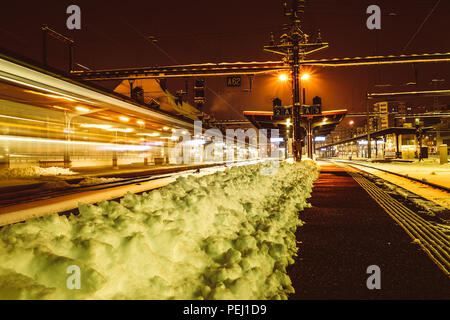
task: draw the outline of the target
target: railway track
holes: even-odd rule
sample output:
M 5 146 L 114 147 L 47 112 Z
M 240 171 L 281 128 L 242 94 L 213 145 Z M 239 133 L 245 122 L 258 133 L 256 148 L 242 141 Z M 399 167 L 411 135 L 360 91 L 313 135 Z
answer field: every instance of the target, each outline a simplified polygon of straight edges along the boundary
M 38 188 L 34 190 L 28 190 L 8 192 L 0 195 L 0 211 L 4 207 L 35 201 L 43 200 L 68 195 L 72 195 L 83 192 L 105 190 L 112 188 L 148 182 L 154 180 L 170 177 L 174 177 L 185 174 L 192 173 L 201 169 L 224 167 L 226 165 L 234 165 L 240 162 L 234 163 L 225 163 L 206 165 L 202 165 L 186 168 L 171 168 L 168 173 L 158 174 L 153 173 L 135 176 L 138 173 L 115 175 L 100 176 L 103 178 L 118 178 L 120 180 L 92 184 L 80 186 L 78 185 L 70 186 L 66 188 L 57 190 L 42 190 Z M 122 178 L 119 178 L 124 176 L 134 175 L 134 176 Z M 78 178 L 77 181 L 82 179 Z
M 194 170 L 188 170 L 177 173 L 172 173 L 157 175 L 147 175 L 139 177 L 123 179 L 116 181 L 106 182 L 82 186 L 74 186 L 59 190 L 50 190 L 36 191 L 30 195 L 30 191 L 22 192 L 25 194 L 17 196 L 17 193 L 7 193 L 2 195 L 0 201 L 0 208 L 23 203 L 48 199 L 56 197 L 75 194 L 77 193 L 89 191 L 106 190 L 110 188 L 129 185 L 137 183 L 140 183 L 163 178 L 187 173 L 196 171 Z
M 3 226 L 24 221 L 49 214 L 63 214 L 75 212 L 79 205 L 79 203 L 92 204 L 107 200 L 115 200 L 119 199 L 129 192 L 137 194 L 163 187 L 175 181 L 178 176 L 191 173 L 197 171 L 200 175 L 209 173 L 204 170 L 200 173 L 199 168 L 179 168 L 174 172 L 156 175 L 153 174 L 124 179 L 117 181 L 86 186 L 79 187 L 74 190 L 72 188 L 66 190 L 45 192 L 41 194 L 36 194 L 26 199 L 21 198 L 12 200 L 13 204 L 0 207 L 0 227 Z M 219 163 L 207 165 L 202 165 L 203 169 L 219 169 L 228 166 L 234 166 L 254 163 L 254 161 L 249 162 L 239 161 L 237 162 Z
M 398 173 L 375 167 L 364 164 L 347 161 L 339 160 L 339 162 L 345 163 L 351 165 L 353 164 L 359 166 L 377 170 L 386 173 L 394 175 L 411 180 L 412 181 L 420 183 L 424 185 L 432 187 L 436 189 L 442 190 L 450 193 L 450 188 L 448 188 L 444 186 L 432 183 L 428 181 L 423 180 L 412 177 Z

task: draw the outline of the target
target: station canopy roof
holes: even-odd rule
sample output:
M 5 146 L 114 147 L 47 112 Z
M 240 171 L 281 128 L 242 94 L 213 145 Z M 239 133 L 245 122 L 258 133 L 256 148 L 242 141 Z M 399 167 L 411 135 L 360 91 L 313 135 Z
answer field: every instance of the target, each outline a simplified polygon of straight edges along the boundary
M 91 83 L 72 79 L 65 74 L 51 68 L 42 66 L 35 62 L 22 57 L 18 58 L 7 53 L 0 52 L 0 100 L 6 102 L 27 104 L 54 110 L 64 111 L 70 114 L 82 114 L 94 118 L 120 122 L 120 118 L 129 118 L 128 125 L 140 126 L 144 124 L 147 129 L 158 130 L 166 126 L 174 128 L 193 129 L 193 121 L 198 119 L 200 114 L 183 103 L 178 109 L 188 110 L 184 112 L 178 111 L 173 95 L 162 89 L 158 82 L 153 83 L 156 96 L 152 97 L 160 107 L 156 108 L 135 101 L 120 93 L 126 90 L 120 84 L 115 93 Z
M 314 136 L 325 136 L 331 133 L 347 114 L 347 110 L 333 110 L 329 111 L 323 111 L 322 114 L 314 115 L 301 115 L 301 125 L 304 130 L 303 135 L 306 135 L 306 126 L 309 119 L 311 122 Z M 292 124 L 290 120 L 291 116 L 283 116 L 275 115 L 274 117 L 273 111 L 244 111 L 244 115 L 257 129 L 279 129 L 279 136 L 286 136 L 288 131 Z M 291 135 L 291 131 L 287 134 Z

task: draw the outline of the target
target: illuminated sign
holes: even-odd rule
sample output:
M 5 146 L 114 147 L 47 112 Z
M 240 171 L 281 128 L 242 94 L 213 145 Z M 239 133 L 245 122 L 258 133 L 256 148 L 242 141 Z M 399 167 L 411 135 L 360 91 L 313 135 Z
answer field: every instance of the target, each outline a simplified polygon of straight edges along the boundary
M 292 114 L 292 107 L 276 106 L 274 106 L 273 110 L 274 116 L 291 116 Z
M 227 87 L 240 87 L 242 82 L 240 76 L 228 76 L 227 79 Z
M 302 105 L 301 110 L 301 114 L 304 115 L 318 115 L 322 114 L 322 106 L 320 105 Z

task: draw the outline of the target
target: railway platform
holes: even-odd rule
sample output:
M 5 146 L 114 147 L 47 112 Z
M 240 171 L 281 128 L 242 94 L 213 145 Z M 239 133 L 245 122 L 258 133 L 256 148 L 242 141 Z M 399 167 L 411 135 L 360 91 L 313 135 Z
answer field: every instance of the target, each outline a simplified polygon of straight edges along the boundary
M 306 223 L 296 231 L 299 250 L 295 263 L 289 267 L 288 272 L 296 292 L 289 299 L 450 299 L 450 281 L 448 271 L 449 235 L 421 218 L 385 194 L 369 181 L 356 173 L 348 172 L 346 168 L 331 163 L 321 162 L 321 174 L 316 182 L 310 201 L 313 206 L 300 213 L 300 219 Z M 373 274 L 367 272 L 367 268 L 374 265 L 380 268 L 380 289 L 368 289 L 367 280 Z

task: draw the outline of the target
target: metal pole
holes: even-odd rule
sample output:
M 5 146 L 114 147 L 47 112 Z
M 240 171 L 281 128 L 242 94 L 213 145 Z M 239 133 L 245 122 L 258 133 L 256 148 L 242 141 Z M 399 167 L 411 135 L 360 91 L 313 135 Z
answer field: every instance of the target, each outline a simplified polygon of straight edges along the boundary
M 73 70 L 73 43 L 69 43 L 69 72 L 70 74 Z
M 367 132 L 368 150 L 368 154 L 367 152 L 368 159 L 371 159 L 372 156 L 371 151 L 371 144 L 370 127 L 370 120 L 369 105 L 369 101 L 367 97 L 368 94 L 366 92 L 366 103 L 367 127 Z
M 64 168 L 70 168 L 71 166 L 70 154 L 69 145 L 71 138 L 71 123 L 73 116 L 69 115 L 66 112 L 64 113 L 65 117 L 65 121 L 67 122 L 66 135 L 66 139 L 68 143 L 66 145 L 64 151 L 63 160 Z
M 47 28 L 48 27 L 44 26 L 42 28 L 42 39 L 43 59 L 43 63 L 46 67 L 47 65 Z
M 312 135 L 312 120 L 310 119 L 308 119 L 307 129 L 307 133 L 308 153 L 308 158 L 313 159 L 313 155 L 312 140 L 313 142 Z
M 112 168 L 115 169 L 119 169 L 118 163 L 118 159 L 117 150 L 118 149 L 114 148 L 112 158 Z M 119 131 L 115 130 L 115 143 L 117 146 L 118 142 L 118 132 Z
M 300 59 L 299 52 L 299 38 L 297 32 L 294 36 L 293 54 L 292 73 L 293 109 L 292 119 L 293 125 L 293 141 L 294 161 L 301 161 L 301 147 L 300 124 L 300 114 L 301 110 L 300 95 L 300 82 L 299 78 L 300 72 L 300 67 L 299 63 Z
M 396 159 L 400 158 L 399 155 L 399 135 L 397 134 L 395 134 L 396 144 L 396 157 L 395 157 Z M 384 143 L 385 141 L 384 148 L 385 150 L 386 141 L 386 137 L 384 137 Z M 384 156 L 385 158 L 385 155 Z
M 312 141 L 312 148 L 313 156 L 316 152 L 316 147 L 315 143 L 316 145 L 314 138 Z M 331 151 L 331 146 L 330 148 L 330 153 Z
M 134 79 L 129 79 L 128 82 L 129 80 L 130 88 L 130 99 L 133 99 L 133 89 Z

